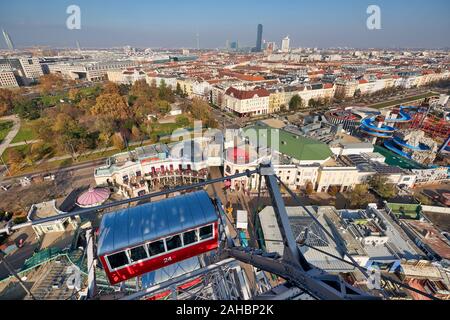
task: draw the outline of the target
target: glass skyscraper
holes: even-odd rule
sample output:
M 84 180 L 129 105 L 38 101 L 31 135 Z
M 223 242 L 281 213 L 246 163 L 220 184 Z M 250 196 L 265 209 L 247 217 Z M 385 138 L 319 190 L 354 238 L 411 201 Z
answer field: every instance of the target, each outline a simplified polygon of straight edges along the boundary
M 261 52 L 262 50 L 262 43 L 263 25 L 261 24 L 259 24 L 257 28 L 257 35 L 256 46 L 255 51 L 257 52 Z

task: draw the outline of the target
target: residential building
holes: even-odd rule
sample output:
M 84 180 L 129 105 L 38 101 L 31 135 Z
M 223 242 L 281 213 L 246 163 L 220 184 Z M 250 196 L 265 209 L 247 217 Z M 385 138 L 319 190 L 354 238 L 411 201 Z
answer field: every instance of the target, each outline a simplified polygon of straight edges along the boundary
M 27 58 L 19 58 L 20 63 L 25 77 L 30 79 L 32 80 L 36 80 L 40 77 L 44 75 L 43 70 L 38 58 L 34 57 L 31 57 Z
M 19 87 L 16 77 L 13 70 L 11 69 L 0 69 L 0 87 L 3 88 L 12 88 Z
M 138 68 L 128 68 L 130 69 L 122 70 L 111 70 L 107 71 L 107 76 L 108 80 L 116 83 L 123 84 L 132 84 L 137 81 L 140 80 L 146 80 L 146 74 L 142 69 Z
M 270 93 L 266 89 L 262 88 L 255 88 L 251 90 L 237 89 L 233 87 L 229 87 L 226 91 L 224 95 L 224 99 L 223 104 L 226 109 L 230 111 L 234 112 L 243 117 L 248 117 L 269 114 L 269 99 Z

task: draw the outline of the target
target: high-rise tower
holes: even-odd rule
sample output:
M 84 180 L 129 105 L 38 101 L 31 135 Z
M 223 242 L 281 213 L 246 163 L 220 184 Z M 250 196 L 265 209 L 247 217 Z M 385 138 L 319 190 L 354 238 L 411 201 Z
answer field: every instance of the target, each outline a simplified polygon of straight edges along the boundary
M 286 36 L 282 41 L 281 51 L 285 53 L 289 52 L 290 48 L 290 41 L 289 36 Z
M 255 51 L 257 52 L 261 52 L 262 50 L 262 40 L 263 30 L 263 26 L 262 24 L 258 24 L 257 31 L 257 35 L 256 46 Z

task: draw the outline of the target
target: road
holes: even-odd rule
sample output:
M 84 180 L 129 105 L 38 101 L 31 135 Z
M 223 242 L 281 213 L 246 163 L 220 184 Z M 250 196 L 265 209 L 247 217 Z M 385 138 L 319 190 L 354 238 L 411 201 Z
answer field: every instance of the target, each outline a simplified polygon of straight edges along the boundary
M 26 259 L 30 258 L 34 254 L 34 250 L 38 247 L 38 242 L 36 241 L 36 237 L 32 228 L 28 227 L 20 230 L 11 235 L 9 241 L 15 243 L 18 239 L 23 238 L 25 239 L 25 243 L 23 247 L 18 249 L 12 253 L 6 256 L 6 261 L 17 271 L 21 269 Z M 9 272 L 3 264 L 2 262 L 0 265 L 0 280 L 10 276 Z
M 22 178 L 28 176 L 34 175 L 49 174 L 53 174 L 81 169 L 89 167 L 96 167 L 103 164 L 108 157 L 103 157 L 101 158 L 84 162 L 79 164 L 75 164 L 70 166 L 58 168 L 51 170 L 45 170 L 32 172 L 25 174 L 11 177 L 0 180 L 1 183 L 5 183 L 7 184 L 12 182 L 16 179 Z M 64 155 L 45 160 L 47 162 L 59 161 L 61 160 L 70 159 L 73 157 L 70 155 Z M 110 151 L 114 150 L 114 147 L 110 147 L 99 150 L 95 150 L 88 152 L 82 155 L 88 155 Z M 141 141 L 135 142 L 129 144 L 130 147 L 144 145 L 152 141 L 150 140 Z M 38 161 L 36 164 L 42 163 L 44 161 Z M 78 157 L 81 155 L 75 155 Z
M 60 174 L 64 172 L 68 172 L 67 173 L 89 168 L 92 168 L 92 176 L 95 168 L 105 163 L 105 159 L 99 159 L 97 160 L 90 161 L 83 163 L 67 167 L 59 168 L 52 170 L 47 170 L 35 172 L 31 174 L 26 174 L 9 178 L 4 179 L 2 182 L 6 184 L 9 184 L 13 182 L 17 179 L 32 175 L 51 174 Z
M 2 155 L 5 150 L 9 147 L 11 142 L 20 130 L 20 119 L 17 115 L 13 115 L 11 116 L 7 116 L 0 118 L 0 120 L 5 121 L 13 121 L 13 126 L 3 141 L 1 142 L 0 147 L 0 156 Z

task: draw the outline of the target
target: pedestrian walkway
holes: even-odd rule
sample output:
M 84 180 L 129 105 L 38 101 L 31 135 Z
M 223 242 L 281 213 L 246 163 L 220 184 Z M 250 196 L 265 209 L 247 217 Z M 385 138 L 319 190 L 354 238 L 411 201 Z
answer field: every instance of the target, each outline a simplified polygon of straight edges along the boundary
M 9 147 L 10 147 L 11 142 L 18 133 L 20 129 L 20 118 L 15 115 L 11 116 L 7 116 L 0 118 L 1 121 L 11 121 L 13 122 L 13 126 L 6 136 L 0 144 L 0 156 L 4 154 L 2 153 Z

